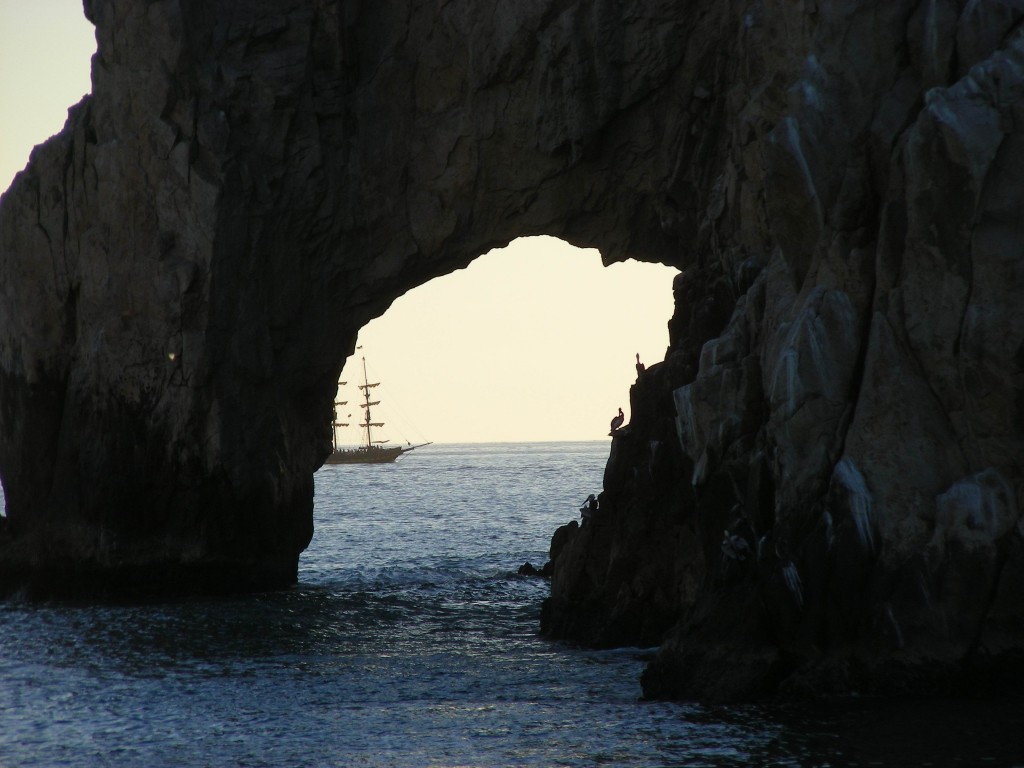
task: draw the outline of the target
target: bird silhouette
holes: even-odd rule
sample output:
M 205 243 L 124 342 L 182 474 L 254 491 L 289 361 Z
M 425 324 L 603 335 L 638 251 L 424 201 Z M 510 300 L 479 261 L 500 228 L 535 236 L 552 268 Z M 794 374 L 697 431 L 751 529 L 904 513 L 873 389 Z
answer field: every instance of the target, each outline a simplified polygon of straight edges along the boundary
M 610 434 L 614 433 L 617 430 L 621 427 L 624 421 L 624 415 L 621 406 L 618 410 L 618 414 L 612 420 L 610 426 L 611 431 Z

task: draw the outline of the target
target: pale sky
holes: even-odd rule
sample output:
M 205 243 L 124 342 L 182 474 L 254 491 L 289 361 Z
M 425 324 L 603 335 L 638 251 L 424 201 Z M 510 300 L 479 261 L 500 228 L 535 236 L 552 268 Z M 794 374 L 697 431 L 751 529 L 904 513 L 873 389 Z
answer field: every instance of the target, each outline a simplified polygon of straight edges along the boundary
M 587 440 L 607 439 L 608 424 L 620 406 L 629 418 L 629 387 L 635 379 L 635 353 L 648 366 L 663 359 L 668 342 L 667 323 L 672 313 L 672 268 L 635 262 L 602 267 L 598 251 L 577 249 L 553 238 L 527 238 L 478 258 L 466 269 L 428 283 L 397 299 L 387 313 L 363 328 L 358 342 L 365 347 L 346 366 L 348 409 L 356 422 L 361 412 L 356 406 L 359 355 L 365 354 L 372 381 L 382 381 L 374 396 L 383 402 L 373 417 L 386 423 L 381 435 L 395 442 L 453 442 Z M 32 147 L 62 129 L 69 108 L 91 89 L 89 70 L 95 43 L 93 27 L 84 19 L 81 0 L 0 0 L 0 190 L 4 190 L 27 162 Z M 346 443 L 359 439 L 353 430 Z
M 359 335 L 360 350 L 350 359 L 342 376 L 349 384 L 344 388 L 354 420 L 358 420 L 356 383 L 361 381 L 359 355 L 365 354 L 372 381 L 382 382 L 374 392 L 382 404 L 378 415 L 386 423 L 385 434 L 395 440 L 444 442 L 590 440 L 606 438 L 610 421 L 620 406 L 629 418 L 629 387 L 635 380 L 636 352 L 647 366 L 663 359 L 668 343 L 667 323 L 672 313 L 672 279 L 677 271 L 665 266 L 631 262 L 603 267 L 597 250 L 581 250 L 551 237 L 523 238 L 478 258 L 468 268 L 427 283 L 399 298 L 384 315 L 366 326 Z
M 94 29 L 84 16 L 82 0 L 0 0 L 0 191 L 6 191 L 16 173 L 26 166 L 31 149 L 61 130 L 67 117 L 67 110 L 91 91 L 90 60 L 96 48 Z

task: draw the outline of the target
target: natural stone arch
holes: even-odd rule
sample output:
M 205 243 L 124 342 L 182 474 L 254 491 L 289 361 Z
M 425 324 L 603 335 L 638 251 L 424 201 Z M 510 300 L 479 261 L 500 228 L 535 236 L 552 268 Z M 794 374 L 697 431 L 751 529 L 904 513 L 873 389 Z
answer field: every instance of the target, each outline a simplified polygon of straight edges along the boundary
M 311 475 L 326 453 L 326 426 L 336 376 L 359 328 L 405 290 L 468 264 L 474 257 L 517 236 L 542 233 L 601 250 L 606 262 L 629 257 L 681 264 L 680 240 L 689 211 L 671 196 L 689 188 L 687 161 L 695 150 L 678 135 L 704 100 L 684 62 L 691 18 L 640 2 L 631 5 L 526 3 L 485 11 L 471 3 L 348 4 L 156 1 L 143 7 L 120 0 L 86 3 L 98 37 L 92 94 L 73 110 L 64 132 L 39 149 L 2 202 L 4 431 L 0 462 L 8 498 L 5 568 L 45 583 L 70 561 L 89 573 L 194 588 L 210 573 L 217 587 L 280 585 L 294 580 L 297 557 L 311 536 Z
M 333 380 L 361 324 L 384 311 L 393 297 L 520 235 L 545 233 L 601 250 L 606 260 L 641 257 L 687 269 L 676 282 L 669 357 L 634 386 L 630 435 L 612 442 L 601 505 L 612 524 L 573 535 L 562 529 L 543 625 L 551 635 L 598 644 L 663 644 L 644 681 L 647 695 L 741 696 L 768 690 L 915 690 L 984 677 L 993 685 L 1019 680 L 1024 574 L 1022 384 L 1024 377 L 1023 253 L 1024 51 L 1020 9 L 1011 3 L 641 1 L 474 3 L 194 0 L 89 0 L 99 39 L 92 96 L 76 108 L 64 133 L 39 150 L 0 204 L 0 469 L 9 502 L 0 555 L 5 577 L 68 581 L 66 564 L 121 584 L 242 587 L 288 584 L 310 532 L 311 473 L 325 453 Z

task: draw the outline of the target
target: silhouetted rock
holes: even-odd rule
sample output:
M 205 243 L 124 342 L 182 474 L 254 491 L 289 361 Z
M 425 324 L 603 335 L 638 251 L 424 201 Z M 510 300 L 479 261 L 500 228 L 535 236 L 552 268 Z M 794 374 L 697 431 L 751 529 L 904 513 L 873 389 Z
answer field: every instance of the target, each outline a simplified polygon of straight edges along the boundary
M 9 518 L 0 537 L 0 584 L 49 591 L 252 589 L 289 584 L 311 533 L 312 474 L 330 450 L 329 422 L 337 375 L 361 327 L 403 293 L 521 235 L 548 234 L 600 249 L 606 263 L 634 257 L 679 266 L 667 359 L 644 369 L 631 391 L 630 425 L 613 439 L 598 517 L 561 533 L 543 625 L 549 635 L 597 645 L 664 643 L 643 679 L 648 695 L 724 698 L 774 691 L 937 690 L 977 678 L 1018 687 L 1024 648 L 1024 303 L 1024 119 L 1024 11 L 1007 2 L 711 3 L 349 3 L 303 0 L 221 0 L 202 4 L 89 0 L 87 10 L 98 29 L 92 95 L 70 111 L 65 131 L 39 147 L 0 203 L 0 462 Z M 722 548 L 726 530 L 746 542 L 751 556 L 735 558 Z
M 539 569 L 534 566 L 531 562 L 527 561 L 517 569 L 517 575 L 532 577 L 539 577 L 543 576 L 543 568 Z
M 643 682 L 647 696 L 725 699 L 772 692 L 827 693 L 860 690 L 903 692 L 1018 689 L 1024 682 L 1024 521 L 1020 515 L 1024 453 L 1024 314 L 1021 310 L 1024 190 L 1024 133 L 1015 118 L 1024 104 L 1024 38 L 1015 29 L 1024 11 L 1008 4 L 931 5 L 864 3 L 855 5 L 763 6 L 745 11 L 724 49 L 741 66 L 717 71 L 705 91 L 730 94 L 721 108 L 731 139 L 714 158 L 694 157 L 688 173 L 706 180 L 692 263 L 678 280 L 667 365 L 679 373 L 671 383 L 679 442 L 685 455 L 672 471 L 688 476 L 690 494 L 645 479 L 650 462 L 640 449 L 626 459 L 616 439 L 605 476 L 605 494 L 615 496 L 613 521 L 555 567 L 551 599 L 563 616 L 548 619 L 553 635 L 603 645 L 602 626 L 622 626 L 619 616 L 656 606 L 667 592 L 682 596 Z M 748 560 L 722 550 L 725 531 L 738 534 L 754 553 Z M 674 516 L 681 535 L 668 554 L 660 521 Z M 631 439 L 639 447 L 663 435 L 634 421 Z M 570 590 L 588 574 L 602 575 L 576 599 Z M 632 408 L 659 396 L 633 389 Z M 626 526 L 649 529 L 624 546 Z M 639 627 L 620 642 L 649 642 Z M 694 570 L 673 576 L 666 565 L 673 561 Z

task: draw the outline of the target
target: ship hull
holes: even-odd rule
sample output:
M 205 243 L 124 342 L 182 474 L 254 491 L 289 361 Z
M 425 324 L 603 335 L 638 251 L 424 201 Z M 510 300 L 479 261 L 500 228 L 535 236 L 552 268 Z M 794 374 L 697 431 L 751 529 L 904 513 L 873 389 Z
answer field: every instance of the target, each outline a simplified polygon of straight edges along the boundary
M 384 448 L 376 447 L 363 447 L 346 450 L 336 450 L 325 460 L 325 464 L 369 464 L 392 463 L 405 451 L 400 447 Z

